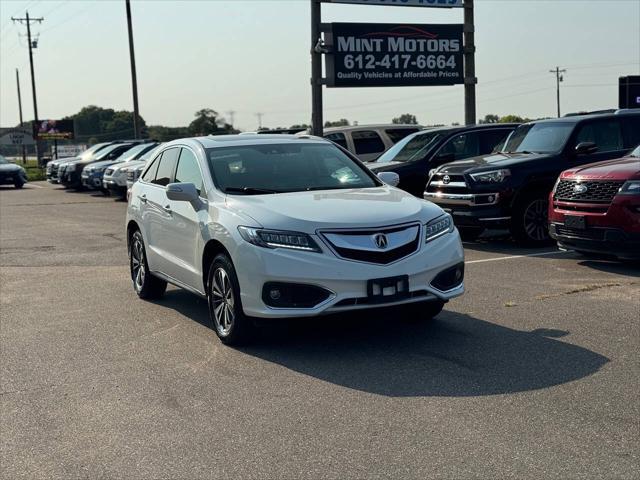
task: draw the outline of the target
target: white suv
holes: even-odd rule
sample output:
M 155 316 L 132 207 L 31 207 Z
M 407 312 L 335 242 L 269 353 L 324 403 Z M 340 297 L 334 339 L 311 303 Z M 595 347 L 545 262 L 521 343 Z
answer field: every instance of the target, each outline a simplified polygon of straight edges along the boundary
M 322 138 L 273 135 L 213 136 L 170 141 L 151 159 L 139 180 L 131 186 L 126 223 L 131 275 L 136 293 L 143 299 L 161 296 L 169 282 L 208 299 L 209 313 L 217 335 L 226 344 L 243 342 L 252 331 L 252 318 L 301 317 L 376 307 L 411 304 L 413 315 L 430 318 L 438 314 L 448 300 L 463 293 L 464 256 L 460 238 L 450 216 L 434 204 L 415 197 L 390 185 L 398 181 L 395 173 L 382 173 L 379 179 L 359 161 Z

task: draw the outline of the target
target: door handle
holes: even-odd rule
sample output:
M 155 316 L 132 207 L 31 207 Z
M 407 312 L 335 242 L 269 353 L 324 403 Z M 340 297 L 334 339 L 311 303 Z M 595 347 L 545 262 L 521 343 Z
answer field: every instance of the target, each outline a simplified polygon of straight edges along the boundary
M 145 203 L 147 202 L 147 198 L 146 194 L 142 194 L 144 195 L 138 196 L 138 197 L 141 202 Z

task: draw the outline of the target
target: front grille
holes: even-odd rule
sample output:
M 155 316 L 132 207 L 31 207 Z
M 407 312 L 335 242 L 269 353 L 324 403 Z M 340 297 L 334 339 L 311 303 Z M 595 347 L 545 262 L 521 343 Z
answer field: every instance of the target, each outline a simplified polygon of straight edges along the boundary
M 563 180 L 558 183 L 553 199 L 565 201 L 603 203 L 610 203 L 618 192 L 624 182 L 620 181 L 591 181 L 579 182 L 576 180 Z M 579 185 L 587 189 L 583 191 L 576 191 L 575 188 Z
M 420 243 L 421 228 L 415 224 L 398 227 L 390 227 L 378 229 L 366 230 L 334 231 L 321 232 L 323 236 L 333 249 L 338 256 L 345 259 L 363 262 L 386 265 L 404 258 L 414 253 L 418 250 Z M 351 236 L 361 238 L 368 237 L 372 237 L 377 234 L 382 233 L 388 235 L 402 232 L 411 233 L 406 231 L 414 228 L 416 231 L 415 235 L 404 243 L 395 248 L 391 248 L 387 250 L 377 250 L 370 248 L 352 248 L 338 245 L 336 241 L 332 241 L 330 237 L 339 238 L 347 238 Z
M 557 225 L 556 228 L 556 233 L 557 235 L 570 237 L 578 239 L 595 240 L 604 240 L 605 233 L 605 229 L 578 229 Z
M 464 175 L 458 174 L 448 174 L 445 172 L 436 172 L 430 179 L 425 192 L 432 193 L 448 193 L 461 194 L 470 193 Z
M 380 306 L 384 304 L 384 300 L 382 303 L 379 298 L 359 297 L 351 298 L 344 299 L 336 303 L 333 307 L 346 307 L 364 305 L 371 305 Z M 420 291 L 409 292 L 408 299 L 412 299 L 422 297 L 427 297 L 431 294 L 426 290 L 418 290 Z M 392 299 L 387 303 L 392 303 L 397 301 L 397 299 Z

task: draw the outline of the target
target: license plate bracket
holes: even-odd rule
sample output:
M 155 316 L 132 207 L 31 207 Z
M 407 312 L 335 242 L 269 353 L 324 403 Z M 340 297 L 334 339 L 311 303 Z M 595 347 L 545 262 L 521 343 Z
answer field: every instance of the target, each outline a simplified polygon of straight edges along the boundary
M 587 225 L 586 224 L 586 217 L 584 216 L 569 215 L 565 215 L 565 219 L 564 223 L 566 228 L 572 228 L 582 230 L 586 229 Z
M 383 302 L 390 302 L 405 299 L 409 297 L 409 279 L 408 275 L 403 275 L 399 276 L 367 280 L 367 296 L 372 303 Z

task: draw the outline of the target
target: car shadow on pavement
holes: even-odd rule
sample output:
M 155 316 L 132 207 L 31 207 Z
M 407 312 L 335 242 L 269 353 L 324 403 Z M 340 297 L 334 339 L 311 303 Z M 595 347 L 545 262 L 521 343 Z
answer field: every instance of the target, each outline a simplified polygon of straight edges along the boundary
M 580 261 L 579 265 L 584 266 L 605 272 L 628 277 L 640 278 L 640 261 L 617 260 L 608 258 L 590 258 L 592 259 Z
M 463 314 L 445 311 L 432 321 L 407 321 L 403 310 L 386 309 L 375 312 L 281 321 L 263 320 L 258 323 L 258 332 L 254 342 L 238 350 L 253 356 L 337 385 L 365 392 L 394 397 L 413 396 L 457 396 L 461 397 L 506 394 L 546 388 L 583 378 L 596 372 L 610 360 L 590 350 L 554 339 L 568 335 L 566 331 L 540 328 L 531 332 L 515 330 Z M 171 291 L 159 304 L 171 308 L 211 329 L 205 301 L 179 291 Z

